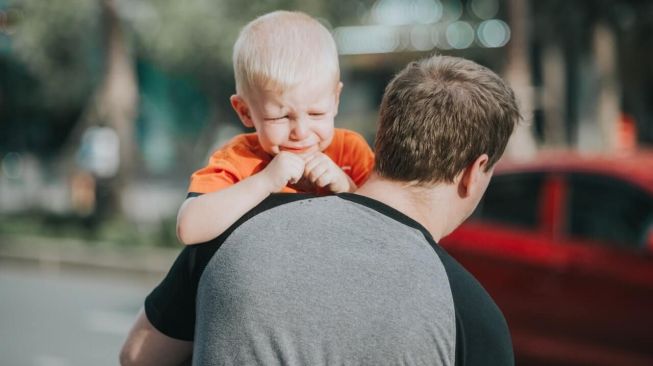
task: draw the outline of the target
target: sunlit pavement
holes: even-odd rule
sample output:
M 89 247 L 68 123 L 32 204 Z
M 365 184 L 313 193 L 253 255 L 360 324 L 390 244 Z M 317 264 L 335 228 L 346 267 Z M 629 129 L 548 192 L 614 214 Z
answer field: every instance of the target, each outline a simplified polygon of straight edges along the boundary
M 146 275 L 127 272 L 86 269 L 73 269 L 52 265 L 21 263 L 0 260 L 0 364 L 10 366 L 58 366 L 117 365 L 119 349 L 130 326 L 146 295 L 159 280 L 159 274 Z

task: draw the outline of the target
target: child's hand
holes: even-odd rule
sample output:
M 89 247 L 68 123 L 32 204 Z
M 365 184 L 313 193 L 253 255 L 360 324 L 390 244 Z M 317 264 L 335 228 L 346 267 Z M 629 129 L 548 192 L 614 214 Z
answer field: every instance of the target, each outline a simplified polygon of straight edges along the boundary
M 295 183 L 301 179 L 305 169 L 305 162 L 303 158 L 298 155 L 283 151 L 274 157 L 270 163 L 261 172 L 266 178 L 270 185 L 270 192 L 279 192 L 289 183 Z
M 325 154 L 319 152 L 307 158 L 304 172 L 304 176 L 308 178 L 312 183 L 320 187 L 327 187 L 332 193 L 350 192 L 356 189 L 355 185 L 348 175 Z

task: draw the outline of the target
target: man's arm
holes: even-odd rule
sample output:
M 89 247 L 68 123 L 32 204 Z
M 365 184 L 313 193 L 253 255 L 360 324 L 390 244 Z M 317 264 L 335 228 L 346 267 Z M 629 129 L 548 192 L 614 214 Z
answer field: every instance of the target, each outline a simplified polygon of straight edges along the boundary
M 304 160 L 299 156 L 285 152 L 280 152 L 264 170 L 222 190 L 187 199 L 180 208 L 177 219 L 177 235 L 181 242 L 187 245 L 205 242 L 213 239 L 220 235 L 246 213 L 257 205 L 272 193 L 280 191 L 290 182 L 299 181 L 304 171 Z
M 169 337 L 157 330 L 146 317 L 145 312 L 141 310 L 135 323 L 129 333 L 120 353 L 120 364 L 123 366 L 168 366 L 191 365 L 191 360 L 193 343 L 189 341 L 183 341 Z

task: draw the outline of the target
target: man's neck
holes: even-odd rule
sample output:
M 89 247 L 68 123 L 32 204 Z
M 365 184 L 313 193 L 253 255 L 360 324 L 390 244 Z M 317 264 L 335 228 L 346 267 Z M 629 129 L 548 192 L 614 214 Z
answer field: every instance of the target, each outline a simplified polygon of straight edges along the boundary
M 372 173 L 367 182 L 357 189 L 354 193 L 376 200 L 396 209 L 425 227 L 431 234 L 436 241 L 449 233 L 459 222 L 452 196 L 456 192 L 451 185 L 441 184 L 430 187 L 420 187 L 410 183 L 389 180 Z

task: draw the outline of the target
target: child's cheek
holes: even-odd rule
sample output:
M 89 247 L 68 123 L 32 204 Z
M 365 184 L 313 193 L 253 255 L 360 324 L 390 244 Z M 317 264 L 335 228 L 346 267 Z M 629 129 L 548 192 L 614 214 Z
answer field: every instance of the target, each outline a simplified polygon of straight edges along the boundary
M 320 143 L 320 150 L 323 151 L 330 145 L 333 139 L 334 132 L 332 128 L 330 131 L 325 131 L 324 135 L 320 135 L 321 140 Z
M 290 133 L 287 127 L 281 124 L 279 125 L 270 126 L 267 130 L 267 138 L 270 143 L 275 145 L 279 145 L 285 143 L 289 138 Z

